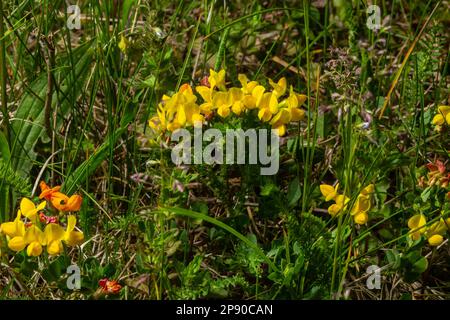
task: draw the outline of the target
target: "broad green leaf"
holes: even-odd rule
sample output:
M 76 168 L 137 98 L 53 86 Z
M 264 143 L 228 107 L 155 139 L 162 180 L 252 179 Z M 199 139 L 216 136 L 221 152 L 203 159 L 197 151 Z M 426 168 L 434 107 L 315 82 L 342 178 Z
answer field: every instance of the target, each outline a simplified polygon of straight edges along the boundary
M 8 213 L 8 207 L 9 191 L 5 185 L 4 181 L 5 177 L 6 171 L 4 172 L 0 172 L 0 222 L 4 221 Z M 5 136 L 4 136 L 3 132 L 0 132 L 0 163 L 9 164 L 10 158 L 10 152 L 8 143 Z
M 425 188 L 423 192 L 421 194 L 421 198 L 423 202 L 427 202 L 431 194 L 432 187 L 428 187 L 426 188 Z
M 2 161 L 6 163 L 9 162 L 10 158 L 10 151 L 8 143 L 5 136 L 4 137 L 4 133 L 0 131 L 0 158 Z
M 299 180 L 296 176 L 289 185 L 288 189 L 287 198 L 288 203 L 289 207 L 291 207 L 295 206 L 300 198 L 302 193 L 301 191 L 301 187 L 299 181 Z

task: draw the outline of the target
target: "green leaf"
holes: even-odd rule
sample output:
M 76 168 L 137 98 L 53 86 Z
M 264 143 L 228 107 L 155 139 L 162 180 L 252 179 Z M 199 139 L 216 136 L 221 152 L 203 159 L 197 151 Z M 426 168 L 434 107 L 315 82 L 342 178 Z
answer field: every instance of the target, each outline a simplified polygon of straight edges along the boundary
M 10 158 L 10 151 L 8 143 L 5 136 L 4 137 L 4 133 L 0 131 L 0 159 L 2 159 L 5 163 L 9 162 Z
M 428 261 L 425 257 L 421 257 L 413 263 L 413 271 L 417 272 L 418 273 L 422 273 L 426 271 L 428 267 Z
M 70 259 L 62 255 L 61 255 L 50 263 L 47 268 L 44 269 L 42 273 L 43 276 L 48 282 L 61 280 L 62 275 L 66 273 L 67 268 L 70 264 Z
M 291 207 L 295 206 L 300 198 L 302 193 L 300 183 L 298 178 L 297 177 L 289 184 L 287 196 L 288 206 Z
M 122 17 L 121 22 L 124 23 L 130 20 L 130 18 L 129 14 L 132 7 L 136 2 L 136 0 L 124 0 L 122 4 Z M 125 26 L 122 27 L 125 28 Z
M 428 187 L 426 188 L 425 188 L 423 192 L 421 194 L 421 198 L 423 202 L 427 202 L 431 194 L 432 187 Z
M 391 268 L 394 269 L 394 270 L 400 268 L 401 258 L 399 254 L 396 250 L 387 250 L 386 253 L 386 257 L 388 261 L 389 264 L 391 264 Z
M 5 185 L 5 174 L 7 173 L 7 169 L 3 172 L 0 172 L 0 222 L 3 222 L 5 220 L 9 210 L 8 205 L 9 193 L 9 189 Z M 10 158 L 10 152 L 8 143 L 5 136 L 4 136 L 3 132 L 0 132 L 0 163 L 9 164 Z
M 263 196 L 268 196 L 273 192 L 278 190 L 277 186 L 275 184 L 271 183 L 264 185 L 260 193 L 262 197 Z

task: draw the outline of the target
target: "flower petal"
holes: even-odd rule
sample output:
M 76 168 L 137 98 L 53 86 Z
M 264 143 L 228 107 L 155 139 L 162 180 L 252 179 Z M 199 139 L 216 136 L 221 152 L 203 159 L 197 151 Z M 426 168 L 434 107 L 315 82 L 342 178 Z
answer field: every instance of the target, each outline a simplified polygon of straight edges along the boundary
M 33 242 L 29 244 L 27 248 L 27 255 L 29 256 L 33 256 L 35 257 L 41 255 L 42 251 L 42 245 L 38 242 Z
M 18 252 L 23 250 L 26 246 L 27 245 L 23 237 L 13 237 L 8 243 L 8 247 L 12 250 Z
M 16 222 L 5 222 L 7 223 L 2 223 L 0 226 L 0 232 L 10 237 L 12 237 L 16 236 Z
M 437 114 L 433 117 L 432 122 L 432 124 L 435 125 L 443 125 L 444 123 L 444 119 L 443 115 L 439 114 Z
M 263 86 L 259 85 L 255 87 L 252 92 L 252 95 L 255 99 L 256 103 L 255 103 L 258 108 L 260 104 L 263 97 L 263 96 L 265 89 Z
M 53 255 L 57 255 L 63 251 L 63 249 L 62 242 L 59 240 L 55 241 L 53 241 L 49 243 L 48 242 L 47 249 L 48 254 Z
M 337 204 L 332 204 L 334 205 L 331 205 L 328 209 L 329 214 L 334 217 L 335 216 L 341 212 L 342 208 L 343 207 Z
M 335 198 L 336 198 L 337 194 L 334 187 L 330 185 L 325 184 L 321 184 L 323 185 L 320 185 L 320 190 L 326 201 L 329 201 Z
M 36 211 L 36 207 L 34 204 L 31 200 L 27 198 L 23 198 L 21 201 L 20 206 L 20 210 L 23 215 L 28 218 L 31 219 L 36 215 L 37 209 Z
M 68 211 L 72 212 L 79 211 L 81 208 L 82 201 L 82 197 L 78 195 L 73 195 L 68 199 L 67 204 L 64 209 L 64 211 Z
M 51 202 L 54 207 L 58 210 L 63 211 L 65 208 L 69 199 L 65 194 L 59 192 L 55 192 L 57 193 L 52 194 Z
M 44 241 L 46 244 L 50 244 L 51 242 L 58 241 L 62 240 L 65 234 L 65 230 L 59 225 L 54 223 L 49 223 L 46 227 L 44 231 Z
M 80 244 L 83 243 L 84 239 L 84 235 L 82 232 L 76 231 L 72 231 L 68 233 L 66 233 L 65 241 L 68 246 L 75 246 Z
M 37 226 L 33 225 L 28 228 L 27 229 L 25 233 L 24 239 L 27 244 L 34 242 L 39 242 L 37 243 L 45 244 L 45 239 L 44 234 Z
M 408 220 L 408 227 L 411 229 L 422 228 L 426 223 L 426 217 L 422 214 L 416 214 Z
M 366 223 L 367 223 L 368 219 L 368 214 L 365 212 L 360 212 L 354 216 L 354 219 L 355 223 L 362 225 Z
M 437 234 L 428 238 L 428 243 L 432 246 L 439 246 L 443 241 L 444 240 L 442 235 Z

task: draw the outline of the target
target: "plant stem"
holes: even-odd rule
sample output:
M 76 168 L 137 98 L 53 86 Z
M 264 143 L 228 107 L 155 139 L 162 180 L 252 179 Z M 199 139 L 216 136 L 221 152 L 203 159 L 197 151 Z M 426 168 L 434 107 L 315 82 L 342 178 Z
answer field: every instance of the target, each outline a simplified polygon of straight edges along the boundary
M 4 133 L 9 146 L 11 146 L 10 127 L 9 120 L 9 116 L 7 104 L 7 81 L 6 58 L 6 54 L 4 26 L 3 15 L 4 15 L 3 6 L 3 1 L 0 1 L 0 70 L 1 92 L 1 100 L 2 110 L 4 122 Z

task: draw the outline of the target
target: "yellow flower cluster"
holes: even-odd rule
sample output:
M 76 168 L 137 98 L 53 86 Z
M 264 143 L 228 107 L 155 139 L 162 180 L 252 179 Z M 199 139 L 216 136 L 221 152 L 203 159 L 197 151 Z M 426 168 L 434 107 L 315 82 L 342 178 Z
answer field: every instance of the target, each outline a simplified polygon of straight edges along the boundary
M 59 255 L 63 250 L 63 246 L 62 242 L 64 242 L 69 246 L 74 246 L 82 243 L 84 239 L 83 232 L 75 231 L 76 219 L 74 215 L 69 215 L 67 219 L 67 225 L 65 229 L 59 224 L 56 217 L 51 217 L 47 216 L 42 212 L 47 206 L 46 200 L 36 206 L 30 199 L 23 198 L 20 204 L 20 208 L 14 221 L 0 224 L 0 232 L 6 235 L 8 243 L 8 247 L 15 252 L 20 252 L 26 248 L 27 256 L 38 256 L 42 254 L 44 246 L 47 246 L 47 252 L 51 255 Z M 45 228 L 42 232 L 41 225 L 45 223 Z
M 363 189 L 358 196 L 355 203 L 350 210 L 350 214 L 353 216 L 355 223 L 362 225 L 368 221 L 368 211 L 371 209 L 372 195 L 374 192 L 374 185 L 370 184 Z M 335 203 L 331 205 L 328 209 L 329 214 L 334 217 L 345 211 L 347 209 L 347 205 L 350 200 L 350 198 L 338 192 L 339 182 L 335 187 L 325 184 L 320 185 L 320 190 L 326 201 L 331 201 L 332 199 Z
M 441 131 L 442 127 L 446 122 L 450 127 L 450 106 L 446 106 L 442 105 L 438 107 L 438 113 L 436 114 L 432 120 L 432 124 L 436 126 L 436 131 Z
M 435 222 L 429 226 L 426 226 L 427 222 L 425 215 L 421 214 L 417 214 L 408 219 L 408 226 L 410 230 L 409 235 L 412 240 L 416 240 L 420 239 L 422 235 L 427 238 L 428 242 L 431 246 L 437 246 L 441 244 L 444 240 L 443 236 L 444 236 L 447 230 L 450 231 L 450 217 L 445 220 L 441 218 L 440 220 Z
M 286 125 L 292 122 L 297 122 L 305 119 L 305 111 L 300 107 L 307 99 L 306 95 L 295 93 L 292 86 L 288 89 L 287 80 L 283 77 L 277 82 L 268 80 L 272 90 L 268 90 L 256 81 L 249 81 L 245 75 L 241 74 L 237 77 L 242 87 L 226 87 L 224 70 L 217 72 L 211 70 L 206 84 L 198 86 L 194 89 L 201 97 L 204 102 L 197 104 L 197 97 L 189 84 L 182 85 L 177 93 L 171 96 L 164 95 L 161 102 L 157 108 L 157 115 L 149 120 L 149 126 L 158 133 L 175 130 L 182 127 L 202 125 L 216 114 L 222 118 L 226 118 L 232 114 L 239 116 L 254 109 L 257 110 L 256 114 L 260 121 L 267 122 L 282 136 L 286 134 Z

